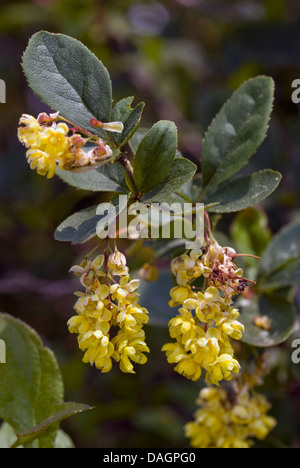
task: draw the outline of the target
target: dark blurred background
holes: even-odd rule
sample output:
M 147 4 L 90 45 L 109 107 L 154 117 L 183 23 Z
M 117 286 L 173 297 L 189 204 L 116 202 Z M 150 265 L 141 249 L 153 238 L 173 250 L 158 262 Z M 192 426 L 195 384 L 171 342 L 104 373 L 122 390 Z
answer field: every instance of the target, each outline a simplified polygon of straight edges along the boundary
M 300 77 L 300 4 L 298 0 L 237 0 L 167 0 L 163 1 L 85 0 L 41 0 L 23 1 L 1 0 L 0 13 L 0 76 L 7 84 L 6 104 L 0 104 L 0 309 L 22 319 L 35 328 L 57 357 L 64 377 L 67 399 L 96 406 L 93 411 L 74 417 L 64 423 L 63 427 L 72 437 L 77 447 L 188 447 L 182 428 L 192 417 L 200 385 L 187 381 L 172 370 L 160 350 L 168 338 L 167 329 L 148 327 L 147 333 L 151 351 L 148 363 L 137 370 L 135 375 L 121 374 L 117 366 L 107 376 L 82 363 L 75 336 L 68 333 L 66 322 L 72 313 L 78 281 L 68 275 L 68 269 L 90 250 L 91 245 L 73 246 L 55 241 L 53 235 L 55 229 L 70 213 L 102 199 L 92 194 L 68 187 L 56 178 L 49 181 L 30 170 L 25 158 L 25 150 L 15 137 L 21 113 L 37 114 L 47 109 L 31 92 L 22 73 L 21 58 L 30 36 L 41 29 L 70 35 L 82 41 L 101 59 L 111 74 L 115 100 L 131 95 L 146 104 L 142 124 L 146 127 L 161 119 L 174 120 L 178 127 L 180 149 L 184 155 L 199 165 L 203 133 L 211 119 L 234 90 L 246 79 L 261 74 L 273 76 L 276 88 L 275 103 L 267 139 L 246 168 L 246 172 L 268 167 L 282 172 L 283 180 L 277 190 L 263 205 L 273 232 L 299 215 L 300 185 L 298 181 L 300 165 L 300 106 L 291 102 L 292 81 Z M 274 376 L 270 378 L 269 389 L 273 389 L 273 414 L 281 421 L 268 443 L 272 446 L 297 446 L 299 442 L 299 400 L 298 369 L 290 376 L 282 358 L 277 356 Z M 225 234 L 229 234 L 234 215 L 225 215 L 220 225 Z

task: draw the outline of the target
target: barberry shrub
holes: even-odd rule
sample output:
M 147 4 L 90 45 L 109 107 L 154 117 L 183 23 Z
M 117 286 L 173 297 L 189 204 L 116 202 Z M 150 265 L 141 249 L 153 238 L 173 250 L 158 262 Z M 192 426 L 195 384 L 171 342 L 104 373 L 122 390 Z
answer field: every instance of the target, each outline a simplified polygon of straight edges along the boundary
M 69 332 L 76 334 L 84 362 L 95 366 L 101 372 L 109 372 L 113 366 L 119 366 L 121 372 L 134 374 L 138 365 L 144 365 L 151 357 L 144 326 L 160 324 L 169 328 L 170 341 L 163 346 L 161 359 L 166 360 L 182 378 L 200 382 L 201 387 L 194 421 L 186 423 L 184 430 L 193 447 L 250 447 L 255 439 L 264 440 L 277 423 L 269 413 L 270 405 L 266 398 L 255 389 L 268 371 L 268 363 L 263 349 L 278 345 L 289 338 L 295 327 L 294 283 L 299 282 L 300 222 L 285 226 L 273 239 L 265 226 L 265 213 L 256 206 L 276 189 L 282 176 L 271 168 L 252 173 L 244 169 L 265 138 L 273 105 L 274 85 L 272 78 L 259 75 L 243 83 L 232 95 L 212 121 L 204 137 L 199 167 L 180 154 L 176 124 L 162 119 L 148 129 L 141 126 L 144 102 L 132 107 L 133 97 L 126 97 L 114 103 L 110 75 L 100 60 L 80 42 L 68 36 L 41 31 L 31 38 L 23 57 L 23 69 L 31 89 L 54 112 L 35 117 L 27 114 L 21 116 L 18 131 L 19 140 L 26 148 L 26 157 L 31 169 L 48 178 L 56 176 L 74 188 L 107 193 L 105 204 L 94 205 L 72 214 L 55 231 L 55 240 L 77 244 L 93 242 L 93 247 L 80 264 L 71 267 L 70 273 L 78 277 L 80 291 L 76 292 L 75 314 L 68 319 Z M 187 202 L 191 207 L 190 228 L 194 228 L 196 207 L 203 208 L 203 236 L 194 243 L 183 236 L 177 239 L 172 228 L 168 239 L 162 235 L 164 216 L 156 218 L 156 237 L 149 235 L 150 228 L 145 220 L 151 207 L 163 203 L 184 209 Z M 237 213 L 232 228 L 232 240 L 227 243 L 217 229 L 217 221 L 225 213 Z M 138 271 L 130 271 L 130 254 L 138 256 L 146 244 L 148 256 Z M 25 431 L 13 422 L 15 407 L 0 412 L 1 418 L 12 426 L 15 432 Z M 145 211 L 139 213 L 139 236 L 130 223 L 120 225 L 124 217 L 131 220 L 141 206 Z M 242 360 L 242 348 L 259 351 L 247 353 L 247 360 Z M 168 272 L 160 267 L 162 258 L 169 263 Z M 33 430 L 29 442 L 40 437 L 39 432 Z M 26 443 L 26 438 L 19 436 L 19 443 Z M 128 244 L 123 252 L 118 246 Z M 0 399 L 6 396 L 1 389 Z

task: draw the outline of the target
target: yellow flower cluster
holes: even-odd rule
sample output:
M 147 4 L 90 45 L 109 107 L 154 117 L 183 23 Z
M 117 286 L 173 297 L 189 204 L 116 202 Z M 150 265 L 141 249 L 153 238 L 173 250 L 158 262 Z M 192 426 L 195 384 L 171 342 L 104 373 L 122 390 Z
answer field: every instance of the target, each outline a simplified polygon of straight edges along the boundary
M 73 266 L 70 271 L 80 276 L 80 282 L 86 289 L 84 293 L 74 293 L 79 297 L 74 307 L 77 314 L 68 320 L 69 332 L 78 334 L 79 348 L 85 352 L 83 361 L 94 365 L 103 372 L 109 372 L 112 367 L 112 360 L 118 362 L 121 370 L 127 373 L 134 373 L 133 363 L 143 364 L 148 360 L 144 354 L 150 351 L 145 342 L 145 333 L 142 327 L 148 322 L 148 312 L 138 304 L 138 294 L 139 280 L 135 280 L 129 275 L 125 256 L 117 251 L 110 255 L 106 263 L 104 255 L 99 255 L 92 261 L 85 261 L 80 265 Z M 101 270 L 104 264 L 105 271 Z M 119 276 L 119 281 L 114 280 Z
M 179 307 L 179 314 L 170 320 L 169 325 L 170 335 L 176 342 L 165 344 L 162 349 L 166 354 L 169 363 L 176 364 L 175 368 L 177 372 L 194 381 L 199 380 L 203 368 L 206 372 L 205 377 L 210 384 L 218 385 L 221 380 L 231 380 L 234 374 L 238 373 L 240 369 L 240 364 L 234 357 L 234 351 L 230 342 L 231 338 L 238 340 L 242 337 L 244 326 L 238 321 L 239 313 L 237 309 L 233 307 L 231 297 L 239 286 L 241 271 L 233 264 L 232 259 L 228 253 L 233 253 L 227 248 L 222 248 L 216 243 L 211 245 L 204 255 L 200 252 L 192 252 L 188 255 L 177 257 L 172 263 L 172 272 L 176 277 L 178 285 L 170 290 L 171 299 L 169 303 L 170 307 Z M 204 276 L 208 285 L 204 292 L 196 292 L 191 283 L 200 276 Z M 231 277 L 225 279 L 225 271 Z M 224 275 L 219 275 L 221 270 Z
M 68 136 L 70 129 L 66 123 L 56 121 L 60 118 L 58 113 L 48 115 L 44 113 L 39 115 L 37 120 L 32 116 L 27 114 L 23 114 L 19 121 L 18 136 L 19 140 L 28 149 L 26 153 L 27 160 L 30 165 L 31 169 L 36 169 L 37 173 L 51 179 L 55 174 L 57 165 L 64 170 L 69 170 L 73 168 L 85 166 L 95 163 L 105 156 L 112 156 L 112 149 L 107 145 L 105 145 L 102 139 L 98 139 L 97 146 L 87 151 L 82 150 L 88 139 L 83 137 L 79 134 L 73 133 L 73 136 Z M 114 122 L 110 129 L 109 124 L 106 124 L 108 130 L 120 132 L 123 130 L 123 125 L 119 122 Z
M 47 175 L 47 178 L 51 178 L 55 175 L 57 162 L 62 169 L 73 160 L 73 156 L 69 149 L 69 144 L 67 136 L 69 129 L 65 123 L 60 123 L 49 126 L 41 126 L 37 120 L 32 116 L 24 114 L 20 119 L 20 123 L 25 125 L 18 128 L 18 138 L 28 149 L 26 153 L 27 160 L 30 165 L 31 169 L 36 169 L 39 175 Z
M 263 441 L 276 424 L 276 419 L 266 414 L 270 408 L 270 404 L 262 394 L 255 394 L 251 395 L 248 391 L 243 391 L 231 396 L 224 388 L 212 388 L 206 387 L 201 390 L 197 403 L 201 407 L 196 411 L 194 421 L 186 424 L 184 429 L 186 437 L 190 439 L 191 446 L 197 448 L 250 448 L 253 443 L 252 437 Z

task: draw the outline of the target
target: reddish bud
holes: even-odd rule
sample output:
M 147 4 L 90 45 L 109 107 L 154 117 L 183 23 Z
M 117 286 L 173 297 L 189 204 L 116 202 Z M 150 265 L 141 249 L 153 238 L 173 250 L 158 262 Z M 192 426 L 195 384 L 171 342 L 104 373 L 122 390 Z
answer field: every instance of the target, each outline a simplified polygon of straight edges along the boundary
M 94 118 L 93 117 L 90 121 L 90 125 L 94 127 L 98 128 L 102 127 L 103 124 L 101 124 L 103 123 Z

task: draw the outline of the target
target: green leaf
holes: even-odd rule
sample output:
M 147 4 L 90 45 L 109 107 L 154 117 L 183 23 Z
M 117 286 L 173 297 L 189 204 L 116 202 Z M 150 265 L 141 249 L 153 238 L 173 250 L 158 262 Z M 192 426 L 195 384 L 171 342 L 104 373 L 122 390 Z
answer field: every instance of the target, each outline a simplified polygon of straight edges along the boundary
M 260 288 L 267 291 L 271 290 L 278 289 L 300 283 L 300 258 L 291 260 L 287 263 L 280 269 L 276 270 L 274 273 L 267 277 L 266 281 L 259 280 L 259 286 Z
M 139 145 L 144 137 L 145 137 L 149 130 L 149 128 L 143 128 L 139 127 L 136 132 L 132 135 L 128 143 L 133 154 L 135 155 L 137 151 Z
M 106 213 L 106 209 L 102 212 L 98 211 L 101 214 L 97 214 L 97 209 L 101 209 L 102 206 L 106 206 L 106 203 L 92 206 L 79 211 L 70 216 L 58 226 L 54 234 L 55 240 L 66 242 L 72 242 L 72 244 L 80 244 L 85 242 L 96 236 L 98 223 L 103 219 L 103 227 L 107 225 L 107 223 L 112 223 L 120 213 L 122 211 L 126 208 L 128 199 L 127 195 L 122 195 L 109 203 L 114 210 L 112 214 Z
M 134 97 L 129 97 L 121 100 L 114 105 L 111 115 L 111 121 L 121 121 L 124 126 L 123 132 L 121 134 L 113 133 L 112 137 L 115 143 L 119 148 L 125 145 L 135 132 L 140 122 L 142 114 L 145 104 L 140 102 L 136 107 L 132 108 L 131 105 L 133 101 Z
M 273 102 L 274 86 L 273 80 L 269 77 L 263 76 L 259 76 L 249 80 L 240 86 L 238 90 L 234 92 L 230 99 L 226 102 L 209 127 L 205 136 L 202 149 L 202 162 L 203 184 L 206 191 L 217 186 L 240 170 L 255 152 L 265 138 Z
M 160 121 L 153 125 L 153 126 L 139 144 L 133 164 L 133 171 L 135 183 L 137 191 L 144 194 L 155 188 L 168 174 L 171 169 L 173 161 L 175 157 L 177 146 L 177 130 L 175 124 L 169 121 Z
M 107 164 L 104 166 L 96 169 L 92 169 L 85 172 L 79 172 L 65 171 L 58 168 L 56 173 L 62 180 L 70 185 L 79 189 L 93 191 L 127 192 L 127 188 L 125 179 L 124 170 L 121 164 L 117 162 L 113 164 Z
M 300 221 L 298 220 L 283 227 L 274 237 L 268 246 L 263 255 L 260 262 L 259 275 L 260 280 L 265 279 L 275 272 L 279 270 L 283 271 L 284 267 L 290 263 L 298 260 L 300 256 Z
M 52 448 L 56 445 L 59 422 L 72 415 L 90 408 L 86 405 L 75 403 L 63 403 L 64 387 L 60 371 L 54 355 L 48 348 L 44 347 L 39 337 L 33 329 L 20 320 L 6 314 L 0 313 L 0 339 L 4 341 L 6 348 L 6 363 L 0 365 L 0 417 L 6 424 L 1 426 L 0 435 L 0 445 L 10 442 L 13 447 L 29 445 L 36 448 Z
M 78 126 L 102 136 L 102 132 L 90 125 L 91 118 L 106 122 L 110 120 L 112 98 L 111 81 L 107 70 L 94 54 L 78 40 L 65 35 L 40 31 L 32 36 L 23 56 L 23 68 L 29 84 L 36 95 L 46 104 L 53 109 L 60 112 L 62 116 Z
M 87 410 L 93 409 L 87 405 L 71 402 L 65 402 L 55 407 L 53 413 L 47 419 L 43 421 L 38 425 L 22 433 L 17 433 L 17 439 L 13 444 L 12 448 L 16 447 L 20 445 L 28 445 L 33 441 L 38 438 L 40 439 L 43 434 L 47 433 L 48 430 L 55 426 L 60 422 L 65 419 L 69 417 Z
M 55 239 L 59 241 L 77 243 L 83 242 L 90 239 L 96 235 L 96 228 L 97 222 L 102 218 L 96 215 L 97 205 L 93 205 L 93 206 L 79 211 L 71 215 L 59 225 L 54 234 Z
M 268 226 L 268 220 L 266 214 L 262 209 L 255 207 L 249 207 L 248 209 L 244 210 L 237 214 L 231 226 L 231 232 L 232 238 L 239 252 L 259 256 L 261 256 L 266 248 L 272 237 L 271 232 Z M 258 265 L 257 260 L 250 258 L 244 258 L 245 262 L 252 266 L 254 262 Z
M 204 203 L 211 204 L 218 203 L 215 205 L 207 208 L 207 210 L 213 213 L 226 213 L 239 211 L 259 203 L 271 194 L 277 187 L 281 179 L 281 173 L 269 169 L 265 169 L 247 176 L 237 178 L 228 183 L 223 184 L 212 194 L 207 196 Z
M 0 427 L 0 448 L 11 448 L 13 445 L 16 448 L 24 448 L 24 446 L 16 443 L 17 437 L 15 432 L 10 424 L 4 422 Z M 59 429 L 56 433 L 55 441 L 53 448 L 75 448 L 74 444 L 70 437 L 63 430 Z
M 251 299 L 241 299 L 237 305 L 241 314 L 239 320 L 246 327 L 241 341 L 254 346 L 261 347 L 268 347 L 277 345 L 285 341 L 293 333 L 297 316 L 295 305 L 282 297 L 261 295 L 259 298 L 255 297 Z M 267 330 L 260 327 L 255 324 L 254 319 L 265 315 L 271 322 L 271 328 Z
M 185 199 L 190 202 L 195 203 L 199 200 L 200 195 L 202 188 L 202 175 L 198 173 L 196 173 L 194 177 L 187 183 L 179 189 L 176 192 Z
M 196 165 L 187 159 L 183 158 L 176 158 L 173 162 L 171 169 L 167 177 L 154 189 L 146 194 L 146 196 L 142 198 L 141 202 L 160 202 L 165 201 L 166 197 L 177 191 L 190 180 L 192 179 L 197 169 Z
M 55 405 L 63 404 L 63 383 L 58 365 L 52 352 L 43 346 L 40 339 L 33 329 L 19 320 L 1 313 L 0 318 L 0 338 L 6 343 L 6 363 L 0 365 L 0 418 L 9 423 L 17 433 L 26 431 L 39 424 L 50 415 Z M 53 445 L 55 438 L 55 431 L 40 438 L 39 447 L 48 447 Z

